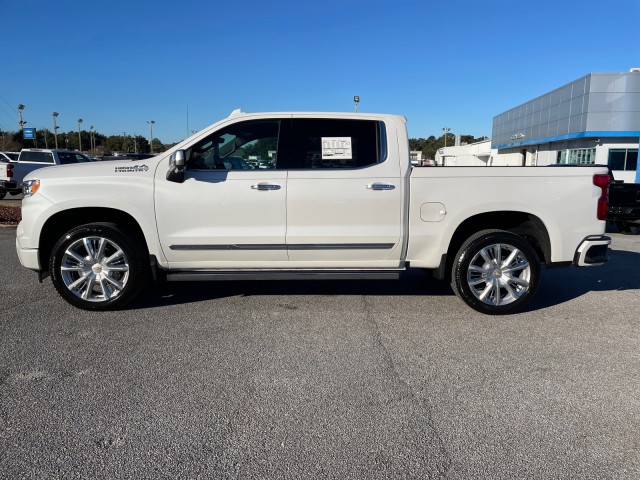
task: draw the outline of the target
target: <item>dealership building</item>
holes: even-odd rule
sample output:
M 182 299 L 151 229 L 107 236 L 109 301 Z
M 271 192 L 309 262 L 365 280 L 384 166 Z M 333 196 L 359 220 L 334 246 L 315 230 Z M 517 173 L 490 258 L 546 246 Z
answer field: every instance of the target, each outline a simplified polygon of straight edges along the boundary
M 616 179 L 640 183 L 640 166 L 638 162 L 638 148 L 640 133 L 640 69 L 632 69 L 627 73 L 591 73 L 559 88 L 521 104 L 494 117 L 493 122 L 490 155 L 486 161 L 486 165 L 514 164 L 514 159 L 521 165 L 582 164 L 609 164 Z
M 627 73 L 591 73 L 559 88 L 521 104 L 494 117 L 491 140 L 469 145 L 457 145 L 439 149 L 435 157 L 436 165 L 479 166 L 540 166 L 556 164 L 606 164 L 610 166 L 616 179 L 640 184 L 640 165 L 638 161 L 638 148 L 640 136 L 640 69 L 632 69 Z

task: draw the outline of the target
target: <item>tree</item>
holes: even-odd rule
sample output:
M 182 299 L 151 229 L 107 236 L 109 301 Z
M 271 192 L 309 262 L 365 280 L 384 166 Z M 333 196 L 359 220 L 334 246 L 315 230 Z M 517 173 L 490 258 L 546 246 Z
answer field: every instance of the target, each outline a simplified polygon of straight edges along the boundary
M 423 158 L 428 159 L 434 159 L 437 151 L 445 146 L 445 137 L 443 135 L 436 139 L 436 137 L 432 135 L 427 138 L 409 139 L 410 149 L 414 151 L 421 151 L 423 154 Z M 485 137 L 477 138 L 471 135 L 461 135 L 461 143 L 466 143 L 468 144 L 477 142 L 485 139 Z M 449 133 L 447 137 L 447 146 L 453 146 L 455 137 L 453 134 Z
M 0 131 L 0 146 L 2 149 L 2 151 L 18 151 L 22 148 L 22 144 L 16 138 L 14 132 L 8 132 Z
M 269 151 L 276 151 L 276 138 L 266 138 L 264 139 L 260 139 L 247 145 L 242 148 L 244 152 L 247 157 L 254 156 L 265 160 L 269 159 Z
M 95 138 L 95 147 L 96 153 L 104 154 L 108 152 L 132 152 L 145 153 L 151 151 L 148 139 L 141 135 L 115 135 L 107 136 L 96 131 L 81 130 L 80 135 L 83 151 L 88 152 L 92 149 L 91 137 Z M 22 131 L 0 131 L 0 151 L 19 151 L 24 148 L 55 148 L 55 137 L 53 132 L 48 129 L 36 130 L 35 141 L 31 139 L 23 139 Z M 64 149 L 79 150 L 78 130 L 71 130 L 64 132 L 58 130 L 58 148 Z M 166 146 L 157 138 L 153 138 L 153 150 L 155 154 L 164 151 L 170 146 Z
M 166 150 L 166 148 L 159 139 L 154 137 L 152 140 L 153 144 L 153 153 L 157 153 L 162 152 Z

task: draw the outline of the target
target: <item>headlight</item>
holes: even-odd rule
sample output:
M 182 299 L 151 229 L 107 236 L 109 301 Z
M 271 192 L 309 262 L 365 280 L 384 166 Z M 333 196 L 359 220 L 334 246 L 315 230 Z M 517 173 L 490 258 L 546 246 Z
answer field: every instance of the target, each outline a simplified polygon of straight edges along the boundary
M 23 185 L 23 197 L 28 197 L 33 195 L 37 192 L 40 187 L 40 181 L 39 179 L 35 179 L 33 180 L 29 180 L 24 182 Z

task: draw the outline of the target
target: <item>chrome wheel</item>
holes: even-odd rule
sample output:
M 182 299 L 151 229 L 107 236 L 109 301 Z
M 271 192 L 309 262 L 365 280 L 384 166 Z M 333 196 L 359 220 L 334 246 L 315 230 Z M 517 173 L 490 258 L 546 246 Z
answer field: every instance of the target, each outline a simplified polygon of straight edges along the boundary
M 69 244 L 62 256 L 60 266 L 60 274 L 62 281 L 68 290 L 79 299 L 90 302 L 104 302 L 119 296 L 127 284 L 129 277 L 129 261 L 123 249 L 113 241 L 101 236 L 87 236 L 78 239 Z
M 529 302 L 539 287 L 540 279 L 540 260 L 533 246 L 522 236 L 503 230 L 483 230 L 471 236 L 460 248 L 454 259 L 452 266 L 452 287 L 455 293 L 472 308 L 485 314 L 500 315 L 516 312 Z
M 496 243 L 485 247 L 479 250 L 471 260 L 467 273 L 468 286 L 475 297 L 485 304 L 495 306 L 507 305 L 519 299 L 529 291 L 531 275 L 531 266 L 526 256 L 517 248 L 512 245 L 501 243 Z

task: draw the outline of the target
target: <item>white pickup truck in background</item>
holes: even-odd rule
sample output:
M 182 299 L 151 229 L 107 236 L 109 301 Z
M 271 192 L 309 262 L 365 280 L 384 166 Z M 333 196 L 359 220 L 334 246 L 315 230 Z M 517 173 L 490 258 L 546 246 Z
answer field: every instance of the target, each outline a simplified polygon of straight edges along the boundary
M 38 272 L 41 280 L 49 274 L 60 296 L 79 308 L 100 310 L 118 308 L 133 300 L 152 279 L 181 280 L 206 280 L 318 278 L 340 279 L 396 277 L 407 268 L 431 269 L 437 278 L 449 280 L 456 294 L 472 308 L 490 315 L 517 312 L 532 298 L 540 283 L 541 267 L 600 265 L 606 261 L 610 239 L 604 235 L 609 177 L 606 167 L 567 168 L 527 167 L 411 167 L 405 118 L 397 115 L 334 113 L 272 113 L 246 114 L 236 111 L 226 118 L 151 159 L 67 166 L 33 171 L 26 179 L 21 221 L 17 230 L 17 251 L 22 265 Z
M 26 175 L 37 169 L 50 166 L 89 162 L 89 158 L 80 152 L 66 150 L 52 149 L 33 149 L 22 149 L 16 161 L 0 162 L 0 199 L 4 198 L 6 194 L 17 195 L 22 193 L 22 183 Z

